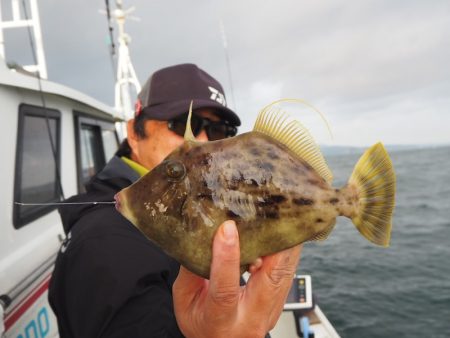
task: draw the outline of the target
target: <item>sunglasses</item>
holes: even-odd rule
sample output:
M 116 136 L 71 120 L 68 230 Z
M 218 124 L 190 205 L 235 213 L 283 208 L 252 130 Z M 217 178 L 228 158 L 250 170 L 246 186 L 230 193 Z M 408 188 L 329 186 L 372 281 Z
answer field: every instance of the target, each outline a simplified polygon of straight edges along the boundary
M 212 121 L 206 118 L 199 116 L 195 114 L 192 114 L 191 121 L 191 128 L 194 135 L 196 138 L 201 132 L 203 128 L 208 136 L 208 140 L 213 141 L 235 136 L 237 133 L 237 127 L 229 124 L 228 121 Z M 178 117 L 168 121 L 168 129 L 172 131 L 178 135 L 183 137 L 186 129 L 187 119 L 187 115 L 183 115 L 185 116 Z

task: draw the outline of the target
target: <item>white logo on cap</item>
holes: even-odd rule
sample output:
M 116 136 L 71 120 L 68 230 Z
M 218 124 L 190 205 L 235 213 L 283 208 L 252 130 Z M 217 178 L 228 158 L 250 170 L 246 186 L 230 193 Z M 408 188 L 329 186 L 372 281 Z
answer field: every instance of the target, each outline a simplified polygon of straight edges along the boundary
M 208 88 L 211 92 L 211 94 L 210 99 L 211 99 L 223 105 L 224 106 L 226 106 L 226 101 L 225 96 L 216 89 L 210 86 L 208 86 Z

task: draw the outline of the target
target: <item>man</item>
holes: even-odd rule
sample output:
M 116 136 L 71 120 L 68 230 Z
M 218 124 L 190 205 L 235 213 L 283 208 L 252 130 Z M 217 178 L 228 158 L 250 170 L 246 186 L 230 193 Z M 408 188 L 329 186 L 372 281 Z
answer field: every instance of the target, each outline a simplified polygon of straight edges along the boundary
M 187 271 L 148 240 L 110 205 L 80 205 L 79 207 L 63 206 L 60 211 L 67 237 L 61 248 L 50 285 L 49 296 L 50 303 L 57 317 L 61 337 L 225 337 L 263 337 L 274 325 L 281 311 L 298 260 L 300 248 L 296 248 L 258 260 L 252 267 L 253 274 L 245 288 L 239 287 L 239 246 L 238 235 L 234 222 L 228 221 L 221 225 L 214 239 L 211 278 L 207 281 Z M 192 99 L 194 112 L 192 128 L 198 141 L 205 141 L 234 136 L 240 123 L 239 117 L 227 107 L 221 85 L 207 73 L 192 64 L 182 64 L 158 70 L 146 83 L 138 97 L 135 116 L 127 125 L 128 138 L 121 146 L 116 156 L 90 181 L 85 194 L 73 197 L 68 201 L 112 201 L 115 193 L 132 183 L 157 165 L 171 152 L 182 144 L 188 107 Z

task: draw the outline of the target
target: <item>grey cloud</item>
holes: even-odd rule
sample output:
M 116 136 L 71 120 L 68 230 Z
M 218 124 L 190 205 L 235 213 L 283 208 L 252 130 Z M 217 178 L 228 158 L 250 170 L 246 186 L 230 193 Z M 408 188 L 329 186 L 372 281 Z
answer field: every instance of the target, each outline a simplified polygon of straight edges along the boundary
M 450 68 L 447 61 L 450 57 L 450 2 L 442 0 L 431 1 L 343 0 L 304 1 L 292 0 L 268 1 L 255 0 L 241 1 L 187 1 L 183 0 L 163 1 L 125 1 L 125 7 L 135 6 L 140 22 L 128 21 L 126 30 L 132 36 L 131 55 L 141 83 L 156 69 L 169 65 L 184 62 L 194 62 L 218 78 L 228 92 L 228 101 L 232 102 L 219 21 L 222 20 L 226 31 L 236 107 L 243 116 L 244 129 L 251 128 L 258 109 L 272 100 L 282 97 L 298 97 L 306 99 L 326 112 L 331 120 L 348 121 L 368 115 L 373 123 L 385 123 L 373 119 L 372 114 L 396 106 L 400 116 L 407 114 L 405 102 L 416 102 L 416 106 L 433 108 L 436 102 L 449 103 L 450 81 Z M 106 40 L 108 36 L 106 18 L 97 12 L 104 7 L 104 1 L 68 1 L 44 0 L 39 2 L 50 78 L 76 88 L 110 104 L 113 103 L 113 73 Z M 441 137 L 437 142 L 450 142 L 450 137 Z M 386 138 L 390 137 L 391 130 L 386 129 Z M 405 134 L 405 141 L 413 137 Z

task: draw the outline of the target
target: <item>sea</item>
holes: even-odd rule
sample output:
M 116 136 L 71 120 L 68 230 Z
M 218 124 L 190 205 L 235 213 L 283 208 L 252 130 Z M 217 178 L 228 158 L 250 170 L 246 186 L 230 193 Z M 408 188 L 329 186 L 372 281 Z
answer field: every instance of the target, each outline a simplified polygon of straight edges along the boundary
M 396 206 L 394 212 L 391 242 L 388 248 L 377 247 L 361 236 L 349 219 L 339 217 L 335 228 L 326 241 L 305 243 L 297 273 L 311 275 L 314 295 L 317 303 L 342 338 L 430 337 L 450 337 L 450 147 L 436 147 L 434 148 L 390 152 L 397 177 Z M 333 186 L 338 187 L 345 185 L 361 153 L 343 155 L 327 156 L 327 161 L 335 177 Z

